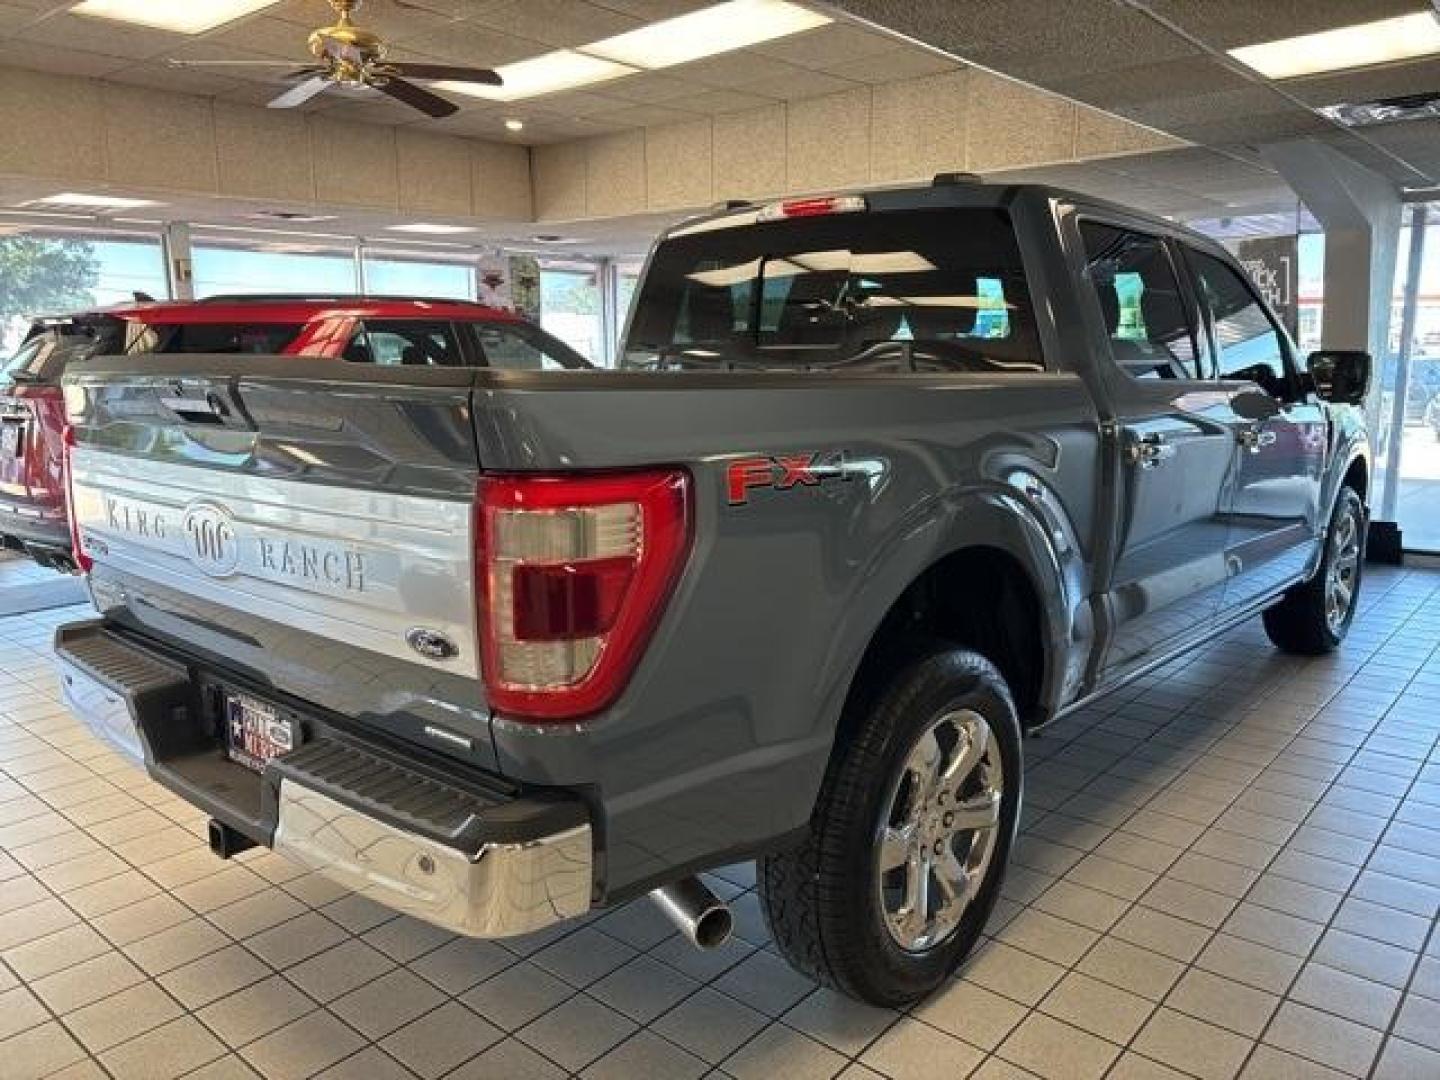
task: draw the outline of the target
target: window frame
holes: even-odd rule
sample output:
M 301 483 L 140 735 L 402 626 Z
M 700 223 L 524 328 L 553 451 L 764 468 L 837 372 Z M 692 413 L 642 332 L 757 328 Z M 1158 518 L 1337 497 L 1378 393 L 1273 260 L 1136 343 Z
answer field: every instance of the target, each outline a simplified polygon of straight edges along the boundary
M 1201 347 L 1201 321 L 1205 312 L 1191 277 L 1180 253 L 1175 250 L 1176 237 L 1149 226 L 1072 204 L 1072 221 L 1078 257 L 1078 278 L 1087 302 L 1091 304 L 1112 369 L 1124 377 L 1130 384 L 1143 387 L 1179 383 L 1202 383 L 1214 381 L 1216 370 L 1211 349 Z M 1196 361 L 1196 373 L 1192 376 L 1178 368 L 1176 378 L 1151 380 L 1138 377 L 1116 359 L 1097 288 L 1089 275 L 1090 260 L 1083 227 L 1087 224 L 1094 224 L 1154 240 L 1160 246 L 1175 282 L 1182 312 L 1186 320 Z M 1206 346 L 1210 342 L 1206 327 Z
M 1278 341 L 1287 393 L 1283 401 L 1292 402 L 1304 397 L 1294 342 L 1260 295 L 1249 275 L 1222 248 L 1219 254 L 1189 240 L 1180 240 L 1181 256 L 1189 276 L 1196 306 L 1204 323 L 1213 379 L 1218 382 L 1245 383 L 1260 386 L 1252 380 L 1225 377 L 1221 371 L 1219 338 L 1213 312 L 1205 297 L 1200 271 L 1194 256 L 1205 255 L 1217 261 L 1238 278 L 1247 294 L 1260 310 Z

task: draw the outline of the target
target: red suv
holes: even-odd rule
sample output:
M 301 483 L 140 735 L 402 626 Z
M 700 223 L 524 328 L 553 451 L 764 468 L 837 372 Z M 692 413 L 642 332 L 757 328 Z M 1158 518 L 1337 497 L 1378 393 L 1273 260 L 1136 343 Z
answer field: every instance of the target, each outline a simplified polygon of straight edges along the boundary
M 591 364 L 576 351 L 512 312 L 465 301 L 377 297 L 224 296 L 199 301 L 134 303 L 35 323 L 16 354 L 0 363 L 0 545 L 27 551 L 41 563 L 63 569 L 71 567 L 70 540 L 65 508 L 63 461 L 64 410 L 60 379 L 71 360 L 102 354 L 246 353 L 325 357 L 351 362 L 400 365 L 486 366 L 518 370 L 591 368 Z

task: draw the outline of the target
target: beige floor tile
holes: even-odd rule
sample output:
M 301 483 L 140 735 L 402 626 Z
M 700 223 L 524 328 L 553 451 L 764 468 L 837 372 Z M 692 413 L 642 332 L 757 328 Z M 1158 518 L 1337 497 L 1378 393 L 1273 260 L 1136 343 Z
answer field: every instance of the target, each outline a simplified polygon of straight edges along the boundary
M 963 1076 L 975 1068 L 984 1058 L 984 1052 L 978 1048 L 916 1020 L 903 1018 L 885 1032 L 860 1058 L 862 1063 L 893 1080 L 917 1080 L 938 1075 Z
M 1038 1006 L 1042 1012 L 1109 1041 L 1123 1045 L 1131 1040 L 1155 1008 L 1154 1002 L 1080 973 L 1072 972 L 1063 979 Z
M 447 999 L 429 983 L 407 970 L 397 969 L 337 999 L 330 1004 L 329 1009 L 370 1040 L 379 1039 L 437 1007 Z
M 1291 1001 L 1282 1004 L 1264 1037 L 1265 1043 L 1357 1076 L 1364 1076 L 1369 1069 L 1380 1047 L 1381 1032 Z
M 695 1080 L 710 1069 L 704 1061 L 648 1031 L 642 1030 L 635 1033 L 585 1069 L 581 1075 L 584 1080 L 633 1080 L 638 1077 L 672 1077 L 676 1080 Z M 773 1049 L 761 1043 L 762 1035 L 744 1049 L 756 1051 L 751 1058 L 729 1061 L 729 1074 L 740 1080 L 748 1080 L 755 1076 L 793 1075 L 798 1079 L 816 1074 L 804 1071 L 808 1061 L 800 1048 L 792 1048 L 787 1060 Z M 786 1073 L 769 1071 L 773 1065 L 781 1064 L 796 1071 Z M 803 1036 L 796 1036 L 796 1041 L 806 1041 Z
M 180 1006 L 154 983 L 143 982 L 64 1015 L 61 1019 L 92 1055 L 140 1035 L 180 1016 L 182 1012 Z
M 441 1076 L 503 1038 L 500 1030 L 460 1004 L 451 1002 L 426 1013 L 418 1019 L 387 1036 L 379 1044 L 385 1051 L 422 1077 L 433 1078 Z
M 497 1043 L 459 1067 L 447 1080 L 565 1080 L 565 1071 L 516 1038 L 508 1038 Z M 354 1080 L 370 1080 L 370 1076 L 356 1076 Z
M 1186 973 L 1165 1002 L 1168 1007 L 1253 1039 L 1258 1038 L 1281 1000 L 1275 995 L 1195 967 Z
M 272 976 L 209 1004 L 194 1014 L 232 1048 L 238 1048 L 306 1016 L 316 1008 L 316 1004 L 280 976 Z
M 992 941 L 982 946 L 960 970 L 960 977 L 1027 1005 L 1036 1005 L 1064 975 L 1065 969 L 1059 965 L 1036 957 L 998 941 Z
M 1181 963 L 1171 958 L 1114 937 L 1105 937 L 1077 964 L 1077 970 L 1154 1001 L 1161 1000 L 1180 977 L 1184 968 Z
M 144 981 L 144 973 L 119 952 L 110 951 L 40 979 L 31 984 L 34 991 L 56 1014 L 64 1014 Z
M 1208 1080 L 1227 1080 L 1238 1073 L 1251 1049 L 1252 1040 L 1168 1008 L 1162 1008 L 1148 1022 L 1134 1041 L 1133 1048 L 1141 1054 Z
M 1039 1013 L 1032 1013 L 1005 1041 L 997 1051 L 1000 1057 L 1042 1076 L 1059 1080 L 1084 1080 L 1101 1077 L 1120 1054 L 1121 1047 Z
M 993 1051 L 1026 1015 L 1026 1008 L 977 984 L 962 980 L 952 981 L 913 1010 L 913 1016 L 986 1051 Z M 786 1022 L 791 1022 L 791 1016 L 787 1015 Z
M 100 1056 L 100 1061 L 117 1080 L 166 1080 L 183 1075 L 225 1054 L 225 1047 L 195 1019 L 185 1016 L 107 1051 Z
M 0 1062 L 4 1063 L 5 1070 L 15 1077 L 44 1077 L 85 1058 L 85 1051 L 60 1024 L 52 1021 L 28 1029 L 0 1042 Z
M 45 1022 L 50 1019 L 50 1014 L 41 1001 L 24 986 L 17 985 L 7 990 L 0 991 L 0 1042 Z
M 1291 999 L 1375 1028 L 1386 1029 L 1399 1004 L 1401 995 L 1399 990 L 1317 963 L 1309 963 L 1303 970 L 1287 996 Z
M 252 1043 L 240 1051 L 241 1056 L 263 1076 L 272 1080 L 296 1080 L 310 1076 L 351 1055 L 364 1045 L 364 1039 L 328 1012 L 316 1011 L 289 1024 Z

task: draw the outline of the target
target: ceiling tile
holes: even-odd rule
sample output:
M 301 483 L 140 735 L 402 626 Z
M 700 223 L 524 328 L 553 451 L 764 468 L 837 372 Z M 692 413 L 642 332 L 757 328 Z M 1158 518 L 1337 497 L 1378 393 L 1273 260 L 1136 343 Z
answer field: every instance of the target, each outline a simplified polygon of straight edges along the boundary
M 1424 8 L 1424 0 L 1267 0 L 1263 4 L 1249 0 L 1207 0 L 1203 4 L 1190 0 L 1147 0 L 1154 10 L 1215 48 L 1224 49 L 1276 40 L 1415 12 Z
M 446 0 L 407 0 L 403 4 L 393 0 L 367 0 L 354 19 L 359 24 L 393 41 L 399 42 L 423 33 L 436 31 L 454 22 L 459 14 L 454 3 Z M 334 13 L 317 0 L 286 0 L 265 11 L 266 16 L 286 20 L 304 29 L 305 33 L 335 21 Z M 495 0 L 490 0 L 489 6 L 494 6 Z
M 753 46 L 753 51 L 810 69 L 825 69 L 835 64 L 849 62 L 892 50 L 897 46 L 896 38 L 875 30 L 844 22 L 838 22 L 809 31 Z
M 800 69 L 792 73 L 755 80 L 743 86 L 743 90 L 771 98 L 786 99 L 804 99 L 854 89 L 856 84 L 825 73 Z
M 720 89 L 748 89 L 748 84 L 759 80 L 787 74 L 803 74 L 807 70 L 749 50 L 739 50 L 667 69 L 673 76 Z
M 127 66 L 130 60 L 73 49 L 57 50 L 37 50 L 33 45 L 17 39 L 0 41 L 0 66 L 9 66 L 83 77 L 99 77 Z
M 1363 129 L 1364 136 L 1382 148 L 1396 155 L 1427 176 L 1431 184 L 1440 183 L 1440 120 L 1417 120 Z
M 476 28 L 490 28 L 512 36 L 527 38 L 554 46 L 572 46 L 586 44 L 642 26 L 642 20 L 581 0 L 509 0 L 511 1 L 470 16 L 467 25 Z
M 654 22 L 684 14 L 713 4 L 716 0 L 600 0 L 601 6 L 632 16 L 647 22 Z
M 1288 92 L 1312 105 L 1320 106 L 1344 102 L 1359 103 L 1389 97 L 1425 92 L 1440 92 L 1440 57 L 1333 75 L 1286 81 L 1285 87 Z
M 677 98 L 692 95 L 704 88 L 697 84 L 651 71 L 609 81 L 597 87 L 597 91 L 605 96 L 639 104 L 654 104 L 670 102 Z
M 303 63 L 311 59 L 307 44 L 307 34 L 304 27 L 281 19 L 262 16 L 241 21 L 204 36 L 205 43 L 225 48 L 234 47 L 253 53 Z
M 958 60 L 919 47 L 902 47 L 856 60 L 851 60 L 823 67 L 824 72 L 849 80 L 874 84 L 937 74 L 945 71 L 961 69 L 967 66 Z
M 698 114 L 677 109 L 654 105 L 635 105 L 596 113 L 584 119 L 615 124 L 628 128 L 633 128 L 662 125 L 696 119 Z
M 159 55 L 189 39 L 185 36 L 161 31 L 131 27 L 111 20 L 77 16 L 62 12 L 22 29 L 16 39 L 66 49 L 76 49 L 107 55 L 137 59 Z
M 181 93 L 204 97 L 217 97 L 234 91 L 244 85 L 241 81 L 223 74 L 199 70 L 177 70 L 144 63 L 105 73 L 106 81 L 177 93 Z M 267 92 L 273 92 L 273 88 L 267 88 Z
M 546 45 L 537 41 L 463 24 L 423 33 L 405 40 L 406 47 L 424 53 L 444 62 L 493 67 L 536 56 L 548 51 Z
M 719 114 L 742 111 L 761 107 L 773 103 L 773 99 L 739 91 L 725 90 L 712 90 L 691 96 L 677 99 L 669 103 L 674 107 L 698 113 Z
M 512 109 L 521 110 L 528 106 L 553 116 L 584 117 L 625 107 L 626 103 L 619 99 L 601 94 L 582 91 L 570 91 L 540 97 L 506 105 L 507 112 Z M 516 115 L 524 115 L 523 111 L 517 111 Z
M 1254 82 L 1208 56 L 1181 57 L 1162 63 L 1149 63 L 1098 71 L 1054 82 L 1053 89 L 1082 102 L 1105 109 L 1144 104 L 1163 99 L 1192 96 L 1253 87 Z

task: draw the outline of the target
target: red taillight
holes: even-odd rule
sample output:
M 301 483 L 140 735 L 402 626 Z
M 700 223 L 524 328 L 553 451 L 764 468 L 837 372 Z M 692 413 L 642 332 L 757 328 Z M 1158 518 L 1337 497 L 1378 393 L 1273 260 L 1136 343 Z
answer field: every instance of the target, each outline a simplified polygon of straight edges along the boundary
M 93 566 L 93 562 L 82 548 L 73 492 L 73 479 L 72 458 L 76 442 L 73 428 L 67 424 L 62 431 L 62 444 L 64 449 L 63 470 L 65 486 L 65 496 L 67 516 L 72 546 L 72 555 L 78 569 L 83 573 L 89 573 Z
M 477 585 L 483 668 L 489 702 L 513 718 L 540 721 L 572 720 L 602 710 L 622 692 L 678 579 L 690 542 L 689 477 L 680 469 L 588 474 L 519 474 L 482 477 L 477 494 Z
M 825 196 L 784 201 L 768 204 L 757 213 L 757 221 L 763 222 L 820 216 L 842 213 L 864 212 L 869 208 L 864 196 Z

